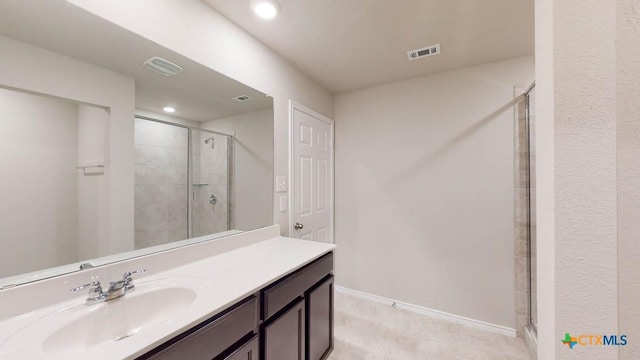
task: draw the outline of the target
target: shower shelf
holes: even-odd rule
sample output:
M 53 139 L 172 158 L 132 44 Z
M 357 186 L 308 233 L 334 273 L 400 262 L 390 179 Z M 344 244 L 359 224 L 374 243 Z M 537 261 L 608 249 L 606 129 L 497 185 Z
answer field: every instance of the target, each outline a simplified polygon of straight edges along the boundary
M 192 186 L 200 187 L 204 186 L 208 186 L 210 184 L 202 183 L 198 183 L 196 184 L 192 184 Z
M 76 169 L 84 171 L 83 172 L 83 176 L 99 175 L 103 175 L 104 173 L 104 164 L 100 163 L 95 163 L 97 164 L 85 164 L 77 166 Z

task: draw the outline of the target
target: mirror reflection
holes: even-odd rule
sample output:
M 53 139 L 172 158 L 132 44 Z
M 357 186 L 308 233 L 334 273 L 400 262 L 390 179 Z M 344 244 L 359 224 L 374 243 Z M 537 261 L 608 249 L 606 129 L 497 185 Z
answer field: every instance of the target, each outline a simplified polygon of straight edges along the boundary
M 231 230 L 230 216 L 229 177 L 231 161 L 230 156 L 231 136 L 203 130 L 191 129 L 180 125 L 156 121 L 150 118 L 137 117 L 135 121 L 135 149 L 136 153 L 135 170 L 135 248 L 141 248 L 204 235 Z
M 0 66 L 7 71 L 0 72 L 0 169 L 2 183 L 0 190 L 0 245 L 3 253 L 0 263 L 0 286 L 31 281 L 80 269 L 80 263 L 94 266 L 265 226 L 272 224 L 273 132 L 273 105 L 270 97 L 169 50 L 70 5 L 29 0 L 3 2 L 0 6 Z

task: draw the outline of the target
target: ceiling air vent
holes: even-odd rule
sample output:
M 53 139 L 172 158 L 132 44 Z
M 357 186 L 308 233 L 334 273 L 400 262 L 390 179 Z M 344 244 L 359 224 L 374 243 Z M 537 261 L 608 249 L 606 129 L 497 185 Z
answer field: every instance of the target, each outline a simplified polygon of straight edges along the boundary
M 440 44 L 437 44 L 423 48 L 414 50 L 407 52 L 408 58 L 411 61 L 425 57 L 436 55 L 440 54 Z
M 233 98 L 231 99 L 237 102 L 244 102 L 248 101 L 252 99 L 250 96 L 245 95 L 241 95 Z
M 165 76 L 174 76 L 180 74 L 184 70 L 181 66 L 170 61 L 159 57 L 152 57 L 143 63 L 144 66 L 156 72 Z

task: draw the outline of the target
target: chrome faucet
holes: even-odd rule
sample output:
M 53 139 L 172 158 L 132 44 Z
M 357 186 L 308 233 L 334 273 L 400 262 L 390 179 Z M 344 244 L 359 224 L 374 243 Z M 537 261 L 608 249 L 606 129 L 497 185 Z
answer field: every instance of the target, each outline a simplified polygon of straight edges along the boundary
M 108 289 L 104 291 L 101 284 L 97 279 L 89 283 L 72 289 L 69 291 L 76 292 L 88 287 L 89 291 L 86 301 L 87 304 L 93 304 L 101 302 L 108 301 L 118 298 L 134 290 L 135 286 L 133 283 L 132 275 L 146 272 L 146 269 L 142 269 L 129 272 L 125 272 L 122 279 L 114 282 L 110 282 Z

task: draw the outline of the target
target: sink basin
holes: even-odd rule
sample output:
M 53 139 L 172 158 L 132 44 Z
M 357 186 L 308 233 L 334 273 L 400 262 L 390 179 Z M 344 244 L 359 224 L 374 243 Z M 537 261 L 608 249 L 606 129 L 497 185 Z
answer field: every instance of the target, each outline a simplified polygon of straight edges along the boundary
M 14 335 L 11 340 L 20 342 L 27 341 L 32 343 L 41 339 L 41 352 L 52 355 L 79 352 L 103 345 L 117 342 L 158 326 L 169 323 L 189 308 L 197 301 L 199 293 L 208 287 L 208 282 L 199 279 L 189 278 L 173 278 L 136 283 L 136 290 L 117 299 L 102 303 L 90 305 L 73 305 L 54 312 L 32 323 Z
M 72 352 L 121 340 L 134 335 L 145 329 L 170 320 L 175 314 L 191 305 L 196 297 L 196 292 L 186 288 L 167 288 L 146 292 L 138 296 L 135 292 L 115 300 L 97 305 L 72 322 L 64 326 L 45 339 L 43 349 L 46 353 Z

